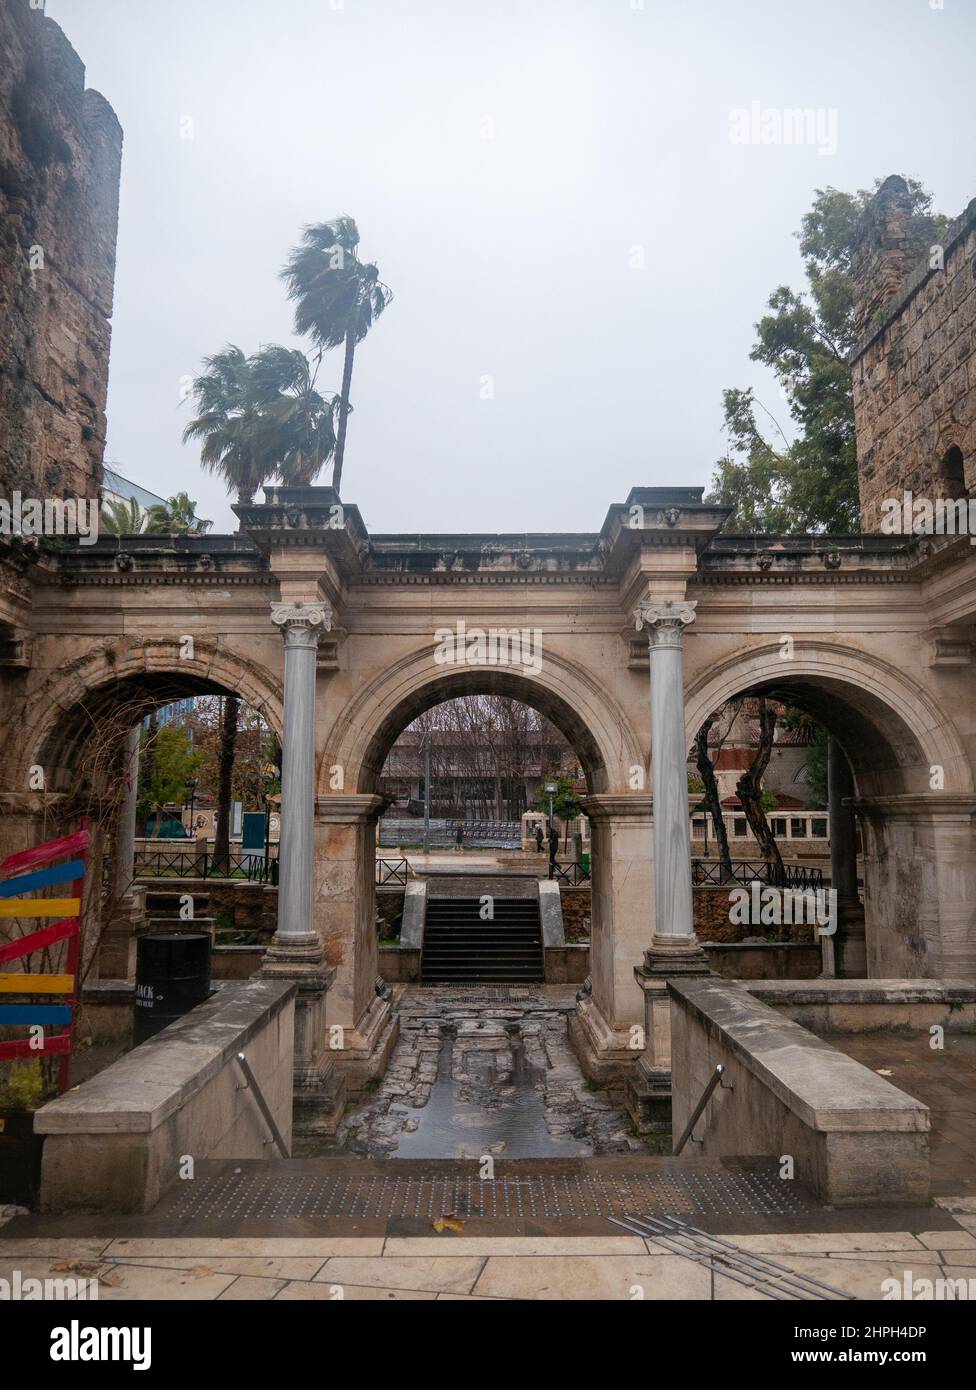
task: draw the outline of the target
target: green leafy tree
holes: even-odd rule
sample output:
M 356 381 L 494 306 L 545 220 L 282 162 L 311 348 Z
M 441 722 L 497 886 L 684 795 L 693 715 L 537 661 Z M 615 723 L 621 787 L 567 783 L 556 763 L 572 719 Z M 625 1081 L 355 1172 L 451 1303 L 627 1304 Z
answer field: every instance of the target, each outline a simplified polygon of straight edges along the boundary
M 344 358 L 332 482 L 337 493 L 340 489 L 350 402 L 350 392 L 355 350 L 392 298 L 392 292 L 380 280 L 376 264 L 363 262 L 358 257 L 359 233 L 355 220 L 345 215 L 329 221 L 305 227 L 301 244 L 292 250 L 281 274 L 288 287 L 288 296 L 295 304 L 295 328 L 299 334 L 310 334 L 322 352 L 343 346 Z
M 181 726 L 166 723 L 157 729 L 151 743 L 144 734 L 140 778 L 140 810 L 144 816 L 151 817 L 167 804 L 181 804 L 185 798 L 187 783 L 194 775 L 203 757 L 194 747 L 188 730 Z
M 818 189 L 811 210 L 804 215 L 798 236 L 808 288 L 802 293 L 780 285 L 767 300 L 769 312 L 756 324 L 757 339 L 750 356 L 773 369 L 784 396 L 790 437 L 772 411 L 755 397 L 752 388 L 730 388 L 723 393 L 725 427 L 729 443 L 726 455 L 716 463 L 711 500 L 734 507 L 728 530 L 751 532 L 855 532 L 860 528 L 851 372 L 846 357 L 855 343 L 852 262 L 856 225 L 881 181 L 873 189 L 846 193 L 830 187 Z M 908 180 L 916 217 L 929 216 L 932 199 L 917 181 Z M 937 236 L 944 228 L 945 218 L 934 218 L 932 227 Z

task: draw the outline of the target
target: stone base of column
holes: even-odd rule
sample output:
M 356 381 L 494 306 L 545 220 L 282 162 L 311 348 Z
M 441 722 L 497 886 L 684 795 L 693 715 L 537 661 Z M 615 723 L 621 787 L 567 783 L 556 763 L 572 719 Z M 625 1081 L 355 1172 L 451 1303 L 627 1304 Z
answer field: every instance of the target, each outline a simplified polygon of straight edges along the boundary
M 383 1075 L 398 1038 L 399 1016 L 393 1009 L 389 998 L 377 995 L 354 1029 L 344 1028 L 342 1036 L 342 1046 L 330 1054 L 349 1091 L 361 1091 L 375 1078 Z
M 631 1073 L 640 1054 L 639 1049 L 634 1046 L 635 1035 L 630 1026 L 614 1027 L 604 1016 L 590 994 L 580 991 L 576 1013 L 569 1017 L 569 1036 L 581 1068 L 587 1079 L 601 1086 L 625 1080 Z
M 669 979 L 686 978 L 711 974 L 705 954 L 695 937 L 655 939 L 654 943 L 645 953 L 643 966 L 636 967 L 634 973 L 645 999 L 645 1048 L 625 1083 L 624 1102 L 639 1133 L 665 1132 L 670 1130 L 672 1101 L 670 1005 L 667 984 Z
M 275 978 L 294 980 L 298 988 L 295 1005 L 294 1082 L 293 1134 L 331 1136 L 337 1131 L 345 1108 L 346 1082 L 334 1065 L 334 1055 L 328 1051 L 326 1008 L 327 992 L 335 976 L 335 970 L 327 966 L 318 934 L 310 933 L 307 938 L 283 942 L 273 939 L 259 974 Z
M 99 943 L 97 954 L 97 974 L 99 979 L 112 979 L 134 981 L 136 972 L 137 936 L 145 927 L 145 888 L 138 888 L 119 899 Z
M 866 978 L 868 974 L 864 907 L 859 900 L 840 899 L 838 903 L 837 914 L 837 928 L 834 938 L 834 951 L 835 971 L 837 978 Z

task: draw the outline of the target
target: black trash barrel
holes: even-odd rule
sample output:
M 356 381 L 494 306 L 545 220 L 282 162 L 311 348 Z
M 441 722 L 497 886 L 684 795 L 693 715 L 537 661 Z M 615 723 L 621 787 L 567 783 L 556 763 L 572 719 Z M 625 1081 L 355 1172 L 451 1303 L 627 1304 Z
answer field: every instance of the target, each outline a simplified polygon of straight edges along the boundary
M 147 934 L 138 940 L 133 1038 L 135 1046 L 144 1042 L 210 996 L 210 934 L 201 932 L 179 933 Z

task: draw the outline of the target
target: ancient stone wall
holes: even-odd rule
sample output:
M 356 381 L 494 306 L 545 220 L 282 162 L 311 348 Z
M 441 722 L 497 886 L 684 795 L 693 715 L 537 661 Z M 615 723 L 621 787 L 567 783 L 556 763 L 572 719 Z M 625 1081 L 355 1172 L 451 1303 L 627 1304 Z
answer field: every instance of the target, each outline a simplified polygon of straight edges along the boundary
M 118 209 L 122 132 L 113 110 L 99 93 L 85 89 L 85 67 L 58 26 L 26 0 L 5 0 L 0 9 L 0 431 L 0 494 L 9 497 L 16 488 L 26 497 L 96 497 L 101 481 Z
M 880 531 L 884 499 L 901 499 L 905 490 L 932 501 L 976 494 L 976 199 L 953 224 L 940 243 L 928 219 L 912 217 L 906 181 L 895 176 L 885 181 L 863 217 L 853 259 L 855 287 L 854 313 L 860 337 L 852 357 L 862 527 L 866 531 Z

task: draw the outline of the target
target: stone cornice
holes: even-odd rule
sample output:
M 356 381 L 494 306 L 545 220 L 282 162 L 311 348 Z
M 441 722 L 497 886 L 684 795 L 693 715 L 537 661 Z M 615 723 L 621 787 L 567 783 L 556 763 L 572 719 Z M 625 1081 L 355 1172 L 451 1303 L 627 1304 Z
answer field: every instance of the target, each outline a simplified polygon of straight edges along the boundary
M 266 571 L 255 573 L 229 573 L 225 571 L 214 571 L 203 573 L 183 573 L 171 571 L 158 571 L 140 570 L 133 572 L 119 572 L 97 571 L 80 572 L 68 571 L 62 573 L 56 582 L 52 577 L 51 584 L 58 582 L 62 587 L 77 588 L 132 586 L 138 587 L 147 585 L 177 587 L 225 588 L 229 586 L 246 587 L 262 586 L 275 587 L 276 578 Z
M 854 811 L 868 816 L 879 815 L 885 818 L 915 818 L 921 815 L 948 816 L 960 817 L 965 819 L 976 815 L 976 792 L 922 792 L 852 799 L 851 805 Z
M 617 818 L 651 818 L 653 811 L 653 798 L 648 792 L 628 793 L 589 793 L 581 798 L 583 808 L 588 817 L 595 820 Z
M 389 800 L 386 796 L 375 794 L 338 793 L 330 795 L 317 796 L 315 800 L 315 819 L 317 823 L 350 823 L 367 822 L 380 814 L 387 807 Z

